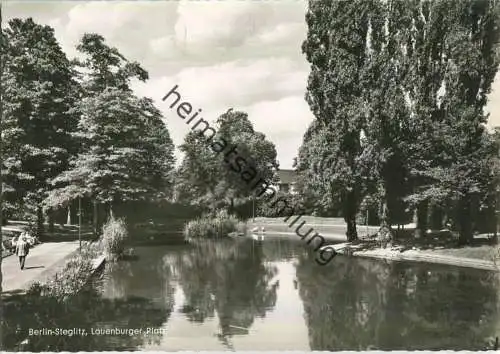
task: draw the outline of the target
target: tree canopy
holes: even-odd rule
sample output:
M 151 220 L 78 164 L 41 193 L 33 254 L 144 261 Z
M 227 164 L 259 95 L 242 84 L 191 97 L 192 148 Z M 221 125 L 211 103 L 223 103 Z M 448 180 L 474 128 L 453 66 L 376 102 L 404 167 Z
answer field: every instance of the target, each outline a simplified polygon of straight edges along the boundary
M 221 207 L 228 207 L 232 212 L 235 206 L 248 202 L 259 188 L 253 186 L 261 179 L 272 183 L 275 179 L 275 173 L 278 165 L 276 161 L 276 150 L 273 143 L 266 139 L 265 134 L 255 131 L 246 113 L 230 110 L 219 117 L 216 122 L 217 132 L 210 142 L 206 143 L 206 138 L 194 130 L 187 135 L 184 143 L 180 148 L 184 154 L 184 158 L 178 171 L 177 188 L 178 200 L 191 200 L 191 202 L 211 210 Z
M 495 146 L 485 128 L 487 117 L 484 110 L 498 66 L 499 8 L 497 1 L 380 0 L 343 2 L 311 0 L 306 17 L 308 33 L 302 49 L 311 66 L 306 98 L 316 118 L 306 134 L 297 161 L 303 194 L 319 195 L 319 208 L 326 209 L 339 205 L 349 227 L 347 234 L 350 241 L 356 238 L 355 223 L 362 199 L 373 198 L 379 202 L 379 217 L 385 226 L 408 222 L 408 212 L 417 209 L 420 231 L 426 231 L 430 211 L 446 208 L 450 218 L 455 218 L 461 242 L 470 242 L 472 235 L 472 214 L 490 194 Z
M 2 32 L 2 115 L 2 154 L 3 194 L 8 204 L 3 206 L 11 217 L 16 211 L 22 218 L 29 212 L 37 218 L 40 232 L 43 225 L 43 207 L 49 215 L 53 208 L 68 205 L 77 198 L 86 198 L 100 204 L 109 204 L 131 200 L 164 200 L 171 197 L 174 175 L 174 147 L 162 115 L 150 98 L 136 96 L 130 86 L 132 80 L 146 81 L 149 75 L 138 63 L 127 60 L 118 50 L 107 45 L 103 37 L 97 34 L 84 34 L 77 48 L 83 60 L 69 60 L 58 43 L 51 27 L 40 25 L 30 19 L 12 19 Z

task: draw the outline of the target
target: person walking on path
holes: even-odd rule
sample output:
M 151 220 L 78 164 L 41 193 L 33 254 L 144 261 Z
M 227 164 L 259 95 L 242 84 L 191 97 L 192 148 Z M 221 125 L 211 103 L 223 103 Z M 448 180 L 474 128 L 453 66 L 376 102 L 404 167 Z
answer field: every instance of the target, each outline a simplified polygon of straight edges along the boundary
M 16 249 L 15 254 L 19 257 L 20 269 L 23 270 L 24 268 L 26 257 L 28 255 L 30 246 L 26 240 L 26 239 L 25 235 L 22 235 L 19 239 L 16 245 Z

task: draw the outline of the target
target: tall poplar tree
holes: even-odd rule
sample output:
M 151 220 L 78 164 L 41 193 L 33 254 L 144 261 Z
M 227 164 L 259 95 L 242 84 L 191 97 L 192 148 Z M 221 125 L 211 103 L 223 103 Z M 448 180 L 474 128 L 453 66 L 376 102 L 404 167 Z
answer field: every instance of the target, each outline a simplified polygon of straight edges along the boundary
M 406 198 L 410 204 L 417 207 L 418 227 L 421 234 L 428 228 L 429 205 L 445 207 L 458 226 L 461 244 L 471 241 L 475 210 L 480 208 L 491 180 L 491 171 L 486 167 L 491 165 L 493 146 L 491 140 L 484 127 L 487 118 L 483 111 L 498 65 L 496 50 L 498 39 L 498 2 L 493 0 L 476 1 L 463 0 L 459 1 L 412 1 L 406 7 L 410 9 L 413 28 L 408 38 L 410 73 L 405 81 L 405 91 L 408 95 L 410 114 L 408 125 L 411 138 L 406 140 L 408 156 L 406 163 L 409 171 L 412 191 Z
M 361 132 L 365 123 L 367 113 L 363 95 L 364 85 L 364 69 L 366 62 L 366 42 L 369 24 L 370 1 L 346 1 L 310 0 L 306 18 L 308 32 L 302 48 L 311 67 L 307 88 L 306 99 L 316 119 L 320 122 L 318 132 L 311 132 L 316 135 L 314 152 L 299 159 L 298 170 L 316 176 L 313 180 L 321 184 L 322 189 L 332 194 L 332 200 L 340 199 L 343 216 L 347 224 L 347 237 L 349 241 L 357 240 L 356 217 L 362 196 L 363 183 L 360 158 L 362 153 L 361 140 Z M 306 165 L 302 164 L 305 160 L 310 160 Z
M 468 243 L 472 240 L 474 227 L 475 211 L 481 207 L 481 202 L 487 194 L 488 186 L 491 182 L 490 167 L 493 166 L 496 153 L 493 140 L 486 130 L 487 116 L 484 111 L 488 95 L 491 91 L 491 86 L 498 69 L 499 59 L 497 52 L 500 30 L 500 8 L 497 0 L 463 1 L 449 3 L 447 17 L 452 24 L 446 43 L 448 61 L 444 81 L 446 89 L 442 105 L 445 113 L 443 117 L 444 124 L 443 141 L 444 150 L 448 152 L 448 158 L 441 167 L 433 170 L 433 176 L 437 181 L 438 188 L 446 191 L 450 199 L 456 203 L 457 211 L 456 217 L 461 243 Z
M 412 18 L 411 4 L 401 0 L 390 0 L 386 2 L 376 1 L 371 2 L 370 19 L 370 30 L 368 35 L 366 79 L 366 89 L 364 93 L 365 102 L 368 107 L 367 121 L 363 131 L 365 137 L 363 147 L 364 158 L 369 162 L 363 172 L 366 178 L 368 194 L 380 202 L 380 213 L 379 218 L 389 237 L 393 237 L 390 231 L 392 224 L 405 223 L 406 215 L 405 211 L 406 207 L 403 198 L 408 191 L 408 183 L 409 173 L 407 163 L 408 155 L 406 147 L 408 139 L 411 139 L 410 124 L 410 111 L 405 99 L 405 82 L 411 74 L 410 58 L 412 49 L 409 45 Z
M 4 175 L 3 166 L 3 139 L 0 139 L 0 242 L 2 245 L 0 249 L 0 292 L 2 292 L 2 283 L 3 283 L 1 266 L 3 257 L 2 258 L 3 248 L 3 232 L 2 228 L 4 223 L 4 217 L 3 210 L 4 206 L 3 195 L 3 173 Z M 2 3 L 0 2 L 0 70 L 0 79 L 3 77 L 5 63 L 4 54 L 4 45 L 5 39 L 2 26 L 3 25 L 2 8 Z M 4 81 L 0 80 L 0 138 L 3 136 L 3 103 L 4 87 L 3 82 Z M 3 305 L 0 298 L 0 315 L 3 319 Z

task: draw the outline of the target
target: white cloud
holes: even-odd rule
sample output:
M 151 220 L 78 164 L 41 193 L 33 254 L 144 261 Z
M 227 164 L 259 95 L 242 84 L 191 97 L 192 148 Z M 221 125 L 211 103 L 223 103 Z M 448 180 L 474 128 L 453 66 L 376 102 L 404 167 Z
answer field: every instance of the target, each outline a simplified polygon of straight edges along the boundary
M 140 85 L 147 95 L 153 97 L 163 97 L 173 85 L 179 85 L 178 91 L 183 97 L 194 105 L 205 110 L 225 110 L 231 107 L 246 106 L 259 101 L 277 99 L 293 94 L 302 93 L 306 85 L 307 73 L 298 69 L 296 63 L 286 58 L 270 58 L 261 60 L 249 61 L 241 60 L 212 66 L 190 67 L 182 70 L 175 75 L 152 80 L 145 84 Z
M 276 136 L 294 134 L 296 133 L 303 134 L 312 120 L 313 116 L 306 101 L 303 96 L 296 95 L 286 97 L 276 101 L 263 101 L 243 109 L 248 112 L 249 116 L 257 130 L 264 132 L 268 135 L 272 135 Z
M 283 23 L 285 24 L 280 24 L 274 28 L 262 33 L 257 36 L 257 40 L 262 43 L 265 44 L 288 43 L 290 40 L 295 41 L 300 38 L 305 34 L 306 26 L 302 23 Z
M 69 21 L 66 29 L 69 33 L 78 35 L 90 29 L 101 34 L 107 38 L 113 38 L 125 24 L 135 18 L 138 6 L 132 2 L 86 2 L 88 3 L 78 4 L 69 11 L 68 16 Z
M 173 33 L 173 26 L 176 17 L 175 10 L 177 3 L 173 2 L 115 1 L 98 2 L 92 1 L 90 2 L 79 2 L 62 16 L 55 17 L 50 22 L 56 31 L 56 35 L 63 45 L 64 49 L 72 56 L 75 52 L 74 48 L 85 33 L 97 33 L 103 36 L 108 44 L 118 48 L 128 59 L 141 61 L 144 65 L 148 63 L 148 58 L 155 58 L 150 53 L 149 42 L 151 38 L 160 38 Z
M 151 48 L 152 53 L 158 57 L 158 59 L 171 59 L 177 57 L 180 49 L 174 36 L 170 34 L 170 36 L 161 37 L 150 40 L 149 44 L 150 50 Z
M 276 145 L 282 166 L 289 166 L 301 143 L 303 135 L 312 117 L 303 96 L 306 88 L 309 66 L 301 52 L 300 46 L 306 35 L 306 27 L 304 18 L 307 2 L 303 1 L 137 1 L 69 2 L 5 2 L 5 14 L 8 19 L 14 17 L 32 17 L 40 23 L 52 25 L 63 48 L 71 58 L 76 54 L 74 47 L 85 32 L 96 32 L 104 36 L 108 44 L 117 47 L 129 60 L 138 60 L 150 73 L 152 79 L 145 84 L 134 84 L 137 94 L 153 98 L 167 119 L 172 138 L 177 145 L 182 142 L 189 129 L 161 99 L 173 85 L 178 84 L 180 93 L 197 109 L 202 108 L 205 119 L 212 120 L 231 107 L 247 111 L 257 130 L 263 131 Z M 491 115 L 489 125 L 500 125 L 500 76 L 497 75 L 487 108 Z
M 264 101 L 242 109 L 249 114 L 249 118 L 253 123 L 256 130 L 264 133 L 276 146 L 279 154 L 278 158 L 282 168 L 292 168 L 293 158 L 297 155 L 298 149 L 302 142 L 303 135 L 309 125 L 312 121 L 313 117 L 308 105 L 304 99 L 303 95 L 294 95 L 275 101 Z
M 249 37 L 255 34 L 268 20 L 270 16 L 269 10 L 269 5 L 264 2 L 256 1 L 244 1 L 222 2 L 217 3 L 205 1 L 192 1 L 186 0 L 180 2 L 177 9 L 178 17 L 175 27 L 176 38 L 179 43 L 183 43 L 187 51 L 194 53 L 201 53 L 210 48 L 239 46 Z
M 303 99 L 303 93 L 306 85 L 308 66 L 300 52 L 300 45 L 305 36 L 304 10 L 305 2 L 245 1 L 218 2 L 195 1 L 136 2 L 111 1 L 107 2 L 80 2 L 63 7 L 61 3 L 45 3 L 62 11 L 45 11 L 45 22 L 53 26 L 63 49 L 72 57 L 76 55 L 75 46 L 84 33 L 92 32 L 102 34 L 109 45 L 116 47 L 127 59 L 139 61 L 150 73 L 151 79 L 146 83 L 136 83 L 132 86 L 139 95 L 153 98 L 164 114 L 173 140 L 176 145 L 181 144 L 190 128 L 161 99 L 175 84 L 179 84 L 179 93 L 197 109 L 201 108 L 205 119 L 214 120 L 230 107 L 247 111 L 257 130 L 262 131 L 276 144 L 281 164 L 289 164 L 300 143 L 310 115 Z M 17 11 L 30 16 L 36 15 L 31 7 L 18 5 Z

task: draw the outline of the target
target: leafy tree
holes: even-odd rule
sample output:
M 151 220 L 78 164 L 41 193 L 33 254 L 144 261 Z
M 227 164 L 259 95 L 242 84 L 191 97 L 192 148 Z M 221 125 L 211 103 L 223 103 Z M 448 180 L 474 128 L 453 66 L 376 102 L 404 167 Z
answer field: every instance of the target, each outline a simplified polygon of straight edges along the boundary
M 270 185 L 276 180 L 275 172 L 277 168 L 276 151 L 273 143 L 267 140 L 264 134 L 255 131 L 246 113 L 230 110 L 219 117 L 216 123 L 216 135 L 207 142 L 207 138 L 199 133 L 196 128 L 188 134 L 181 148 L 185 155 L 182 163 L 178 171 L 178 193 L 179 199 L 189 199 L 191 202 L 212 210 L 218 207 L 227 207 L 230 213 L 234 213 L 235 206 L 249 202 L 254 196 L 259 194 L 262 189 L 256 185 L 259 180 L 268 181 Z
M 409 126 L 410 112 L 405 100 L 406 92 L 405 84 L 411 72 L 409 57 L 410 50 L 406 50 L 411 28 L 411 7 L 403 1 L 396 0 L 383 3 L 378 1 L 372 2 L 370 13 L 370 21 L 369 44 L 367 48 L 368 63 L 366 69 L 366 88 L 364 97 L 368 110 L 366 124 L 364 128 L 363 157 L 368 162 L 363 170 L 366 186 L 371 197 L 381 202 L 379 218 L 383 227 L 390 228 L 394 223 L 406 223 L 405 205 L 403 198 L 409 191 L 408 181 L 409 173 L 407 166 L 407 143 L 411 136 Z
M 50 180 L 67 168 L 69 160 L 76 152 L 76 145 L 70 134 L 75 131 L 77 119 L 71 108 L 75 103 L 78 87 L 74 79 L 71 64 L 57 42 L 52 28 L 37 24 L 29 17 L 27 20 L 15 19 L 9 21 L 9 26 L 3 32 L 2 60 L 4 64 L 1 81 L 6 85 L 3 95 L 4 118 L 2 124 L 4 148 L 2 154 L 5 182 L 10 188 L 6 189 L 5 197 L 13 204 L 9 206 L 26 206 L 37 214 L 39 237 L 43 229 L 42 201 L 51 188 Z
M 5 204 L 3 196 L 4 191 L 3 182 L 3 176 L 4 172 L 3 165 L 3 104 L 4 88 L 2 79 L 4 73 L 5 61 L 3 53 L 4 53 L 4 43 L 5 43 L 3 30 L 2 29 L 2 24 L 3 19 L 2 14 L 2 6 L 0 2 L 0 71 L 0 242 L 2 246 L 0 248 L 0 291 L 2 291 L 2 271 L 1 266 L 3 255 L 3 236 L 2 227 L 4 224 L 4 206 Z M 3 309 L 1 309 L 0 312 L 3 319 Z
M 303 143 L 299 150 L 299 155 L 296 161 L 296 167 L 299 172 L 296 187 L 301 197 L 301 201 L 307 210 L 311 210 L 312 214 L 322 214 L 326 216 L 336 216 L 341 208 L 341 203 L 335 191 L 330 188 L 335 188 L 334 184 L 325 179 L 325 166 L 321 164 L 319 157 L 323 150 L 328 147 L 328 143 L 327 138 L 321 135 L 318 127 L 322 124 L 319 120 L 314 120 L 304 135 Z
M 219 201 L 215 196 L 215 186 L 217 185 L 219 168 L 218 164 L 221 163 L 215 157 L 213 153 L 207 145 L 205 140 L 197 131 L 192 131 L 187 134 L 183 144 L 179 148 L 184 154 L 182 162 L 177 171 L 176 178 L 176 200 L 181 201 L 187 201 L 191 204 L 201 206 L 207 209 L 213 210 L 217 208 Z
M 408 197 L 410 201 L 424 207 L 420 213 L 421 219 L 427 220 L 426 201 L 444 202 L 457 208 L 455 219 L 459 225 L 460 243 L 468 243 L 472 238 L 472 211 L 479 207 L 492 180 L 488 166 L 492 166 L 493 145 L 484 128 L 487 118 L 483 111 L 498 65 L 496 50 L 498 35 L 499 8 L 497 1 L 436 1 L 417 3 L 414 16 L 420 35 L 415 36 L 415 51 L 412 65 L 414 72 L 412 88 L 409 92 L 414 105 L 414 111 L 420 119 L 415 135 L 417 139 L 410 147 L 414 154 L 410 160 L 414 184 L 414 193 Z M 426 222 L 419 228 L 426 229 Z
M 493 178 L 492 161 L 494 146 L 484 127 L 486 120 L 483 108 L 498 66 L 496 47 L 498 40 L 498 5 L 496 1 L 368 1 L 360 3 L 318 1 L 310 1 L 307 19 L 309 30 L 303 49 L 311 66 L 307 99 L 317 119 L 305 136 L 298 161 L 303 191 L 319 199 L 321 204 L 332 205 L 336 199 L 340 202 L 348 227 L 348 239 L 355 239 L 354 215 L 364 194 L 377 199 L 381 202 L 381 219 L 383 226 L 406 221 L 406 211 L 416 207 L 420 232 L 427 230 L 429 207 L 456 207 L 461 242 L 468 242 L 472 237 L 474 210 L 480 209 L 491 194 Z
M 71 168 L 54 179 L 53 183 L 60 186 L 47 200 L 47 205 L 59 205 L 80 197 L 86 196 L 94 200 L 94 224 L 97 228 L 97 204 L 107 204 L 111 212 L 113 203 L 120 201 L 152 199 L 156 200 L 168 197 L 171 191 L 174 160 L 172 142 L 160 112 L 153 104 L 151 99 L 135 97 L 129 85 L 132 78 L 146 81 L 149 75 L 136 63 L 129 62 L 114 48 L 108 47 L 101 36 L 93 34 L 85 34 L 77 49 L 87 58 L 78 64 L 84 68 L 82 85 L 84 89 L 82 97 L 75 109 L 79 114 L 78 132 L 75 136 L 81 144 L 82 149 L 77 158 L 73 160 Z
M 495 127 L 495 128 L 492 134 L 492 139 L 494 140 L 496 149 L 496 154 L 493 165 L 491 168 L 493 178 L 492 179 L 492 184 L 491 189 L 489 195 L 489 208 L 493 215 L 489 218 L 493 221 L 491 226 L 494 230 L 495 236 L 497 236 L 498 230 L 498 226 L 499 222 L 497 212 L 500 208 L 500 127 Z
M 254 194 L 258 194 L 261 190 L 261 188 L 253 186 L 259 179 L 271 183 L 276 182 L 276 172 L 278 164 L 276 161 L 277 152 L 273 143 L 269 141 L 263 133 L 255 131 L 246 113 L 229 110 L 217 120 L 218 130 L 217 139 L 227 142 L 228 146 L 235 146 L 235 153 L 230 154 L 228 153 L 220 157 L 225 161 L 221 161 L 220 165 L 222 174 L 222 180 L 220 180 L 216 188 L 221 191 L 225 191 L 224 196 L 228 201 L 231 213 L 233 212 L 235 203 L 242 204 L 251 200 Z M 222 163 L 226 161 L 226 167 Z
M 311 67 L 307 89 L 306 99 L 318 122 L 312 130 L 310 138 L 299 159 L 298 170 L 307 175 L 304 180 L 328 194 L 331 201 L 339 200 L 342 207 L 342 213 L 347 225 L 347 237 L 349 241 L 357 240 L 356 216 L 363 193 L 361 131 L 365 123 L 366 107 L 363 100 L 364 82 L 364 68 L 366 64 L 366 40 L 369 27 L 369 17 L 370 3 L 365 1 L 333 1 L 319 0 L 309 2 L 309 8 L 306 17 L 308 32 L 302 48 Z

